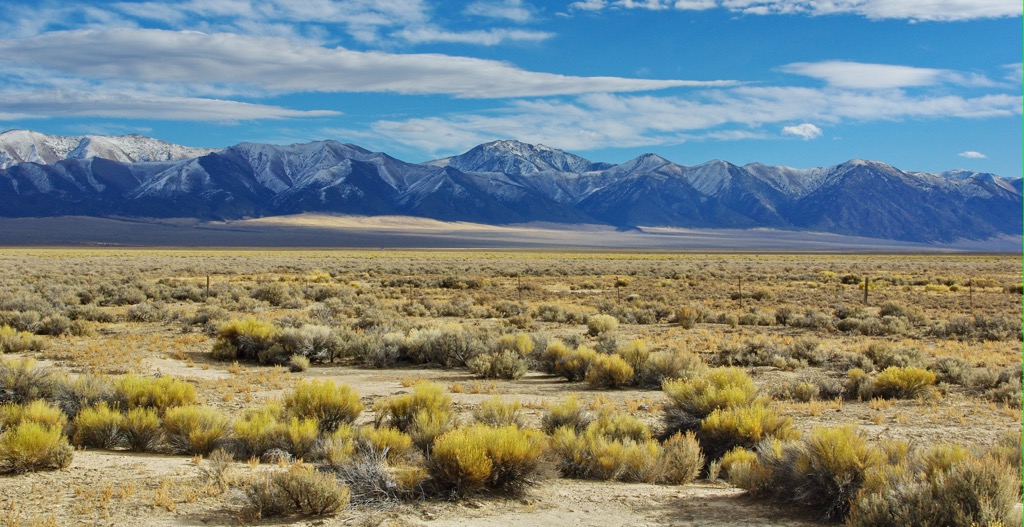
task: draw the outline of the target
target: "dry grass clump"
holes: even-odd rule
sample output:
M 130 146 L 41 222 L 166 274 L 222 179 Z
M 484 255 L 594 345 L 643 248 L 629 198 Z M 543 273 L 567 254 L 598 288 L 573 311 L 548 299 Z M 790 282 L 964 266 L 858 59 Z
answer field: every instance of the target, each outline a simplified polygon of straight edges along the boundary
M 481 402 L 473 411 L 473 416 L 476 421 L 482 424 L 494 427 L 507 426 L 516 426 L 521 428 L 525 426 L 525 421 L 526 417 L 523 411 L 522 404 L 517 401 L 506 402 L 499 397 L 492 397 Z
M 341 357 L 346 349 L 345 345 L 341 337 L 330 327 L 317 325 L 304 325 L 298 328 L 285 328 L 275 337 L 277 352 L 273 358 L 268 357 L 269 360 L 260 360 L 265 363 L 279 363 L 282 357 L 287 357 L 293 361 L 295 356 L 301 357 L 307 361 L 307 367 L 310 362 L 315 363 L 331 362 Z
M 584 479 L 613 480 L 628 482 L 655 482 L 660 474 L 659 458 L 661 453 L 661 448 L 657 441 L 650 439 L 639 441 L 612 438 L 605 435 L 596 427 L 592 425 L 580 434 L 568 427 L 557 428 L 551 438 L 553 450 L 559 459 L 559 469 L 564 477 Z
M 643 442 L 651 439 L 652 435 L 649 427 L 633 415 L 604 410 L 600 412 L 599 416 L 587 426 L 587 430 L 591 430 L 603 436 L 613 440 L 631 440 L 637 442 Z
M 397 429 L 388 427 L 378 428 L 367 426 L 359 429 L 354 435 L 355 446 L 358 451 L 368 455 L 379 456 L 389 463 L 398 463 L 412 459 L 416 450 L 411 436 Z
M 38 365 L 34 360 L 27 358 L 20 359 L 9 359 L 0 361 L 0 403 L 6 402 L 25 403 L 38 399 L 51 399 L 56 391 L 58 384 L 56 379 L 47 368 Z
M 585 322 L 587 318 L 587 313 L 581 310 L 573 310 L 561 305 L 541 304 L 535 310 L 535 318 L 540 321 L 561 323 L 566 324 L 581 324 Z
M 287 361 L 287 365 L 290 371 L 295 372 L 299 372 L 306 371 L 311 365 L 311 361 L 306 356 L 299 354 L 292 354 Z
M 274 441 L 277 447 L 286 452 L 294 459 L 311 459 L 318 448 L 320 443 L 320 432 L 318 420 L 311 418 L 301 418 L 293 416 L 284 421 L 278 423 L 273 432 Z
M 582 479 L 615 480 L 627 482 L 655 482 L 665 474 L 664 468 L 670 465 L 663 457 L 663 449 L 657 441 L 651 438 L 651 432 L 645 424 L 631 415 L 604 411 L 595 419 L 587 420 L 581 417 L 576 400 L 567 398 L 553 414 L 562 414 L 563 425 L 553 429 L 551 433 L 552 448 L 558 460 L 558 467 L 563 476 Z M 672 479 L 685 477 L 686 470 L 677 466 Z M 545 429 L 557 421 L 545 416 Z M 678 461 L 682 461 L 686 456 L 675 452 Z
M 113 385 L 108 377 L 96 375 L 82 375 L 71 378 L 65 378 L 58 382 L 53 394 L 53 400 L 69 418 L 74 418 L 82 409 L 104 403 L 113 407 L 117 405 L 117 400 Z
M 414 330 L 409 333 L 401 344 L 401 350 L 409 360 L 417 364 L 436 364 L 446 368 L 450 368 L 458 366 L 466 366 L 472 358 L 482 353 L 486 348 L 474 332 L 458 323 L 446 323 L 437 328 L 433 328 L 425 330 Z
M 591 366 L 598 357 L 598 351 L 583 345 L 579 345 L 577 348 L 557 357 L 554 362 L 553 373 L 566 378 L 569 382 L 577 382 L 583 380 Z
M 712 368 L 697 376 L 687 379 L 666 380 L 662 387 L 669 399 L 665 409 L 665 419 L 666 435 L 698 429 L 701 421 L 715 410 L 748 405 L 753 401 L 756 395 L 756 386 L 744 370 L 733 367 Z
M 104 401 L 96 405 L 81 410 L 71 423 L 71 427 L 74 432 L 71 439 L 73 444 L 80 447 L 112 449 L 122 446 L 124 442 L 124 422 L 125 416 L 117 410 L 113 409 Z
M 491 352 L 513 351 L 523 357 L 527 357 L 534 351 L 536 344 L 529 334 L 521 332 L 513 334 L 505 334 L 499 337 L 494 343 Z
M 593 422 L 594 417 L 580 402 L 576 394 L 571 394 L 550 407 L 542 417 L 541 428 L 546 434 L 553 434 L 558 428 L 567 427 L 576 432 L 583 432 Z
M 659 482 L 676 485 L 685 485 L 696 479 L 705 465 L 705 457 L 696 436 L 690 431 L 685 434 L 677 433 L 667 439 L 662 446 L 662 452 L 659 464 L 661 471 Z
M 282 410 L 280 406 L 273 404 L 266 404 L 253 408 L 247 409 L 240 418 L 235 419 L 232 423 L 233 434 L 237 453 L 242 459 L 258 458 L 268 451 L 277 447 L 277 431 L 280 425 Z
M 32 351 L 41 351 L 44 346 L 44 340 L 35 336 L 27 331 L 20 331 L 7 325 L 4 325 L 0 327 L 0 353 L 20 353 Z
M 770 497 L 781 502 L 802 506 L 819 514 L 825 519 L 834 521 L 845 518 L 870 471 L 885 464 L 886 460 L 882 452 L 868 443 L 865 435 L 851 426 L 835 428 L 816 428 L 803 440 L 780 443 L 767 442 L 759 445 L 755 462 L 743 462 L 732 465 L 734 475 L 741 466 L 743 475 L 732 479 L 757 496 Z
M 218 328 L 216 338 L 211 352 L 212 358 L 226 361 L 243 360 L 261 362 L 266 362 L 279 354 L 274 348 L 276 344 L 276 339 L 279 329 L 271 323 L 252 318 L 244 318 L 229 321 L 223 324 Z
M 803 507 L 831 521 L 845 520 L 852 527 L 883 525 L 945 525 L 959 527 L 983 525 L 1014 525 L 1020 523 L 1020 513 L 1016 506 L 1020 499 L 1019 458 L 1015 457 L 1008 463 L 997 453 L 979 457 L 960 446 L 938 445 L 914 452 L 906 443 L 887 441 L 876 446 L 868 442 L 864 433 L 851 426 L 835 428 L 815 428 L 808 436 L 796 441 L 765 441 L 758 446 L 755 458 L 747 451 L 731 451 L 722 461 L 729 460 L 731 481 L 757 496 Z
M 463 496 L 487 490 L 505 493 L 519 493 L 533 483 L 541 471 L 542 457 L 547 447 L 547 438 L 538 431 L 521 429 L 514 426 L 493 427 L 477 424 L 449 431 L 435 440 L 427 466 L 432 483 L 442 490 Z
M 612 332 L 614 332 L 618 327 L 619 321 L 613 316 L 605 314 L 596 314 L 598 315 L 593 315 L 587 319 L 588 334 L 592 336 L 598 336 Z
M 697 354 L 682 350 L 667 350 L 651 353 L 636 371 L 634 381 L 637 386 L 643 388 L 660 388 L 665 381 L 688 378 L 700 374 L 707 367 Z
M 636 339 L 623 346 L 617 348 L 615 352 L 636 372 L 650 359 L 651 352 L 645 339 Z
M 189 405 L 191 406 L 178 406 L 168 409 L 163 418 L 163 428 L 168 446 L 172 452 L 180 454 L 199 455 L 206 455 L 220 447 L 227 438 L 230 430 L 230 419 L 215 408 Z
M 852 527 L 863 527 L 875 525 L 940 525 L 956 527 L 968 527 L 980 525 L 1018 525 L 1022 521 L 1018 506 L 1021 488 L 1018 457 L 1009 466 L 994 456 L 977 457 L 958 446 L 953 447 L 940 445 L 892 465 L 876 469 L 856 500 L 846 523 Z
M 30 421 L 24 421 L 5 430 L 0 434 L 0 471 L 17 473 L 50 469 L 61 469 L 70 465 L 73 455 L 73 450 L 59 427 L 48 426 Z
M 169 376 L 153 377 L 146 377 L 134 375 L 126 375 L 116 378 L 113 382 L 115 397 L 121 408 L 129 409 L 138 408 L 153 408 L 159 413 L 164 413 L 169 409 L 175 407 L 194 404 L 197 399 L 195 387 L 189 383 Z
M 935 324 L 930 330 L 933 335 L 946 338 L 953 337 L 968 340 L 981 340 L 996 341 L 1021 339 L 1021 320 L 1002 316 L 988 316 L 977 313 L 974 317 L 955 316 L 947 322 Z
M 717 462 L 718 466 L 718 476 L 741 488 L 751 488 L 758 483 L 752 477 L 765 477 L 761 475 L 756 475 L 752 470 L 759 455 L 754 451 L 740 446 L 727 451 Z M 758 446 L 765 449 L 768 445 L 772 446 L 781 444 L 776 439 Z M 710 473 L 708 479 L 712 479 Z
M 920 397 L 927 393 L 936 380 L 935 374 L 927 370 L 914 367 L 899 367 L 893 366 L 885 369 L 876 376 L 871 384 L 870 391 L 873 396 L 888 399 L 910 399 Z
M 443 387 L 435 383 L 422 383 L 413 387 L 413 392 L 411 393 L 378 400 L 373 407 L 376 413 L 375 422 L 376 427 L 390 426 L 409 434 L 419 449 L 424 452 L 429 452 L 435 438 L 452 428 L 455 424 L 455 415 L 450 394 L 445 391 Z
M 817 384 L 808 380 L 799 380 L 794 380 L 782 385 L 772 392 L 772 396 L 777 399 L 788 399 L 803 402 L 807 402 L 819 399 L 821 394 L 821 387 Z
M 248 410 L 232 423 L 234 449 L 237 456 L 244 459 L 256 457 L 262 458 L 273 452 L 283 453 L 292 458 L 310 460 L 324 458 L 333 463 L 347 459 L 352 452 L 354 433 L 349 424 L 363 411 L 358 395 L 346 385 L 336 385 L 331 381 L 305 381 L 299 383 L 294 390 L 286 395 L 281 403 L 272 402 Z
M 469 360 L 467 365 L 471 372 L 483 378 L 512 380 L 521 378 L 528 372 L 527 360 L 517 351 L 508 349 L 496 352 L 478 355 Z
M 12 427 L 24 422 L 34 422 L 49 427 L 63 429 L 67 422 L 66 415 L 59 409 L 44 400 L 39 399 L 25 404 L 6 403 L 0 406 L 0 429 Z
M 152 408 L 139 407 L 129 409 L 125 415 L 121 425 L 123 429 L 124 443 L 129 450 L 139 452 L 151 452 L 158 451 L 163 445 L 163 431 L 161 419 L 156 409 Z
M 703 319 L 702 313 L 696 308 L 688 306 L 683 306 L 677 313 L 676 319 L 679 325 L 685 329 L 691 329 L 699 322 Z
M 852 368 L 847 373 L 847 378 L 844 385 L 844 391 L 843 398 L 850 399 L 867 400 L 872 397 L 872 392 L 873 380 L 869 374 L 862 369 L 858 368 Z
M 311 380 L 298 382 L 291 393 L 286 394 L 283 400 L 284 409 L 297 418 L 312 418 L 318 422 L 321 432 L 328 433 L 332 432 L 343 424 L 350 424 L 359 416 L 363 409 L 359 396 L 352 388 L 344 384 L 336 384 L 330 380 L 320 381 Z
M 252 514 L 257 517 L 266 518 L 295 513 L 312 516 L 331 515 L 347 507 L 350 499 L 349 489 L 341 485 L 333 475 L 317 471 L 314 467 L 300 463 L 296 463 L 283 470 L 256 476 L 242 485 Z
M 792 439 L 799 435 L 792 427 L 792 418 L 779 416 L 775 410 L 764 404 L 752 404 L 744 406 L 735 406 L 716 409 L 702 421 L 697 436 L 706 455 L 711 459 L 717 459 L 730 450 L 736 447 L 752 448 L 767 438 Z
M 1024 456 L 1022 456 L 1022 439 L 1020 430 L 1016 430 L 1011 432 L 1007 432 L 1001 435 L 995 444 L 990 447 L 985 451 L 985 455 L 1013 469 L 1017 472 L 1018 478 L 1021 477 L 1022 465 L 1021 461 Z
M 552 339 L 545 348 L 539 355 L 537 359 L 540 369 L 546 373 L 551 374 L 556 374 L 555 366 L 562 357 L 568 356 L 572 352 L 572 348 L 560 339 Z
M 609 355 L 601 354 L 596 357 L 585 375 L 585 379 L 588 385 L 595 388 L 609 388 L 613 389 L 622 387 L 633 383 L 634 377 L 634 368 L 619 355 Z
M 424 484 L 428 477 L 426 469 L 418 464 L 412 465 L 398 464 L 384 452 L 362 447 L 359 452 L 355 452 L 342 462 L 332 466 L 338 477 L 350 490 L 351 500 L 355 504 L 376 506 L 383 503 L 406 499 L 413 499 L 424 496 Z
M 70 465 L 74 451 L 61 431 L 67 419 L 60 410 L 41 400 L 38 400 L 26 405 L 19 405 L 10 403 L 0 406 L 0 472 L 13 472 L 17 473 L 50 469 L 59 469 Z

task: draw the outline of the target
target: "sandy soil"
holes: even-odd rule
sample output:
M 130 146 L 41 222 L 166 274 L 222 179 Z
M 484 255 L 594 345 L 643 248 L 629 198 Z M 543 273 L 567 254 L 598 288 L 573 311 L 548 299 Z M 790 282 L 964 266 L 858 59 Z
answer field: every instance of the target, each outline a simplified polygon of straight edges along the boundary
M 256 521 L 243 515 L 244 499 L 236 489 L 223 494 L 205 488 L 201 469 L 190 458 L 97 451 L 78 451 L 72 466 L 64 470 L 0 478 L 5 494 L 0 500 L 0 525 L 35 525 L 184 526 L 253 524 L 258 525 L 339 525 L 445 527 L 470 526 L 523 527 L 554 525 L 562 527 L 646 527 L 680 525 L 716 527 L 731 525 L 794 527 L 820 525 L 791 511 L 753 501 L 743 496 L 742 491 L 722 485 L 702 483 L 679 487 L 566 480 L 553 480 L 516 499 L 483 498 L 458 502 L 426 502 L 367 508 L 351 508 L 334 517 L 320 518 L 295 517 Z M 237 463 L 234 471 L 250 470 L 245 464 Z

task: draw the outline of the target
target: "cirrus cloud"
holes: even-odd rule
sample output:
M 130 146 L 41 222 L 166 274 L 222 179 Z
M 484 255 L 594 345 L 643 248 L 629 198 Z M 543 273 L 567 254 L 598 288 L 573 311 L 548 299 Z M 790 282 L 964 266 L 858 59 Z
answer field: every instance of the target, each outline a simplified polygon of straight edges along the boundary
M 930 86 L 943 83 L 947 83 L 967 86 L 986 87 L 995 86 L 994 82 L 982 75 L 961 73 L 950 70 L 883 64 L 864 63 L 838 60 L 816 62 L 802 62 L 787 64 L 778 69 L 783 72 L 806 76 L 822 80 L 832 86 L 848 88 L 881 89 Z
M 340 112 L 328 110 L 301 111 L 277 106 L 207 98 L 180 97 L 147 93 L 100 93 L 69 90 L 26 91 L 0 92 L 0 106 L 12 112 L 20 118 L 91 117 L 137 119 L 141 118 L 186 121 L 233 123 L 244 121 L 290 119 L 339 116 Z
M 473 2 L 466 7 L 464 11 L 467 14 L 490 18 L 510 20 L 519 23 L 524 23 L 530 21 L 534 15 L 534 10 L 520 0 L 513 0 L 485 1 L 482 0 Z
M 209 86 L 270 93 L 316 92 L 389 92 L 403 94 L 441 94 L 464 98 L 494 98 L 566 95 L 597 92 L 649 91 L 675 87 L 724 86 L 736 84 L 730 81 L 656 80 L 615 77 L 580 77 L 523 70 L 504 62 L 439 54 L 399 54 L 376 51 L 354 51 L 342 48 L 327 48 L 282 38 L 148 29 L 116 29 L 107 31 L 85 30 L 50 32 L 32 38 L 0 40 L 0 65 L 41 68 L 84 78 L 138 81 L 187 85 L 197 87 Z
M 895 19 L 942 22 L 1011 17 L 1019 17 L 1022 13 L 1022 4 L 1014 0 L 643 0 L 617 0 L 610 2 L 603 0 L 586 0 L 570 3 L 570 10 L 599 11 L 607 8 L 628 9 L 666 10 L 671 8 L 679 10 L 703 10 L 716 7 L 739 13 L 751 15 L 770 15 L 774 14 L 819 16 L 832 15 L 855 15 L 874 20 Z

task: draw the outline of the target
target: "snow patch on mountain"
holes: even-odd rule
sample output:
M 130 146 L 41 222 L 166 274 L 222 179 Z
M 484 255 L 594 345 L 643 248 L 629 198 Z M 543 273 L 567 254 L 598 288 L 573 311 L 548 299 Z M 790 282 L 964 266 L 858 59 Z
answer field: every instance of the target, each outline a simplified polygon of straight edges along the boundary
M 703 164 L 689 167 L 685 171 L 685 177 L 690 184 L 702 194 L 710 196 L 718 194 L 729 188 L 732 183 L 733 178 L 732 169 L 738 169 L 736 166 L 721 160 L 713 160 Z
M 745 170 L 784 194 L 796 198 L 802 197 L 819 188 L 828 173 L 828 169 L 819 167 L 806 169 L 783 166 L 770 166 L 755 162 L 741 167 Z

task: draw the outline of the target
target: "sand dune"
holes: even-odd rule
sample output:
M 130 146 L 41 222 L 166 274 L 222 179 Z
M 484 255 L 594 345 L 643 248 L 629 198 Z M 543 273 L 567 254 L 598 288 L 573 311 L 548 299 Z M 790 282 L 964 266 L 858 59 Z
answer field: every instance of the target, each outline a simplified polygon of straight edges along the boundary
M 63 217 L 0 219 L 0 246 L 42 246 L 51 245 L 187 247 L 313 247 L 492 248 L 522 247 L 527 248 L 691 250 L 919 251 L 973 251 L 1020 252 L 1021 237 L 1009 237 L 944 245 L 932 245 L 830 234 L 762 229 L 743 230 L 642 227 L 626 230 L 600 225 L 525 224 L 499 226 L 399 216 L 362 216 L 314 214 L 301 214 L 244 220 L 205 222 L 191 219 L 126 219 L 83 217 Z

